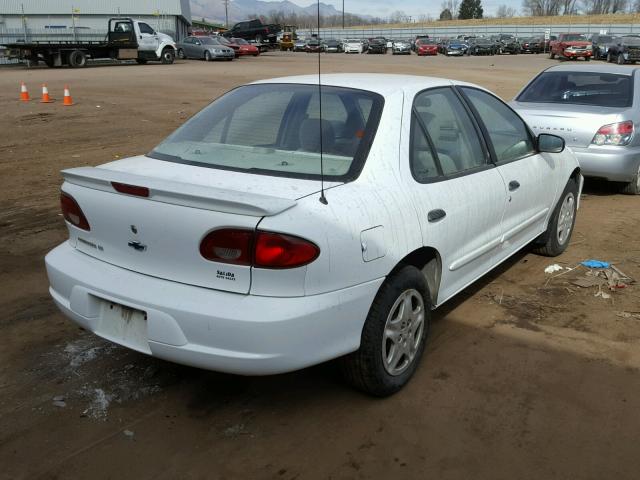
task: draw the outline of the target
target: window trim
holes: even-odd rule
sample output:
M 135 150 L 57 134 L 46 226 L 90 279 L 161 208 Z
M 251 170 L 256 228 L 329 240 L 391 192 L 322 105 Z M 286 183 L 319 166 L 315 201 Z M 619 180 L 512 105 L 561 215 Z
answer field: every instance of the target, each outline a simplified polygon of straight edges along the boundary
M 418 184 L 426 184 L 442 182 L 462 177 L 495 168 L 495 164 L 491 159 L 484 136 L 475 118 L 464 100 L 453 86 L 436 86 L 421 90 L 414 95 L 411 106 L 409 133 L 409 165 L 412 177 Z M 419 128 L 425 136 L 430 146 L 437 167 L 439 171 L 439 175 L 425 179 L 418 179 L 415 173 L 414 164 L 413 142 L 414 142 L 413 116 L 415 111 L 415 99 L 420 95 L 428 91 L 446 89 L 451 90 L 461 103 L 471 122 L 478 137 L 486 164 L 451 174 L 440 174 L 442 170 L 439 158 L 433 142 L 430 136 L 426 131 L 422 121 L 418 122 Z
M 531 157 L 538 154 L 537 145 L 537 138 L 527 123 L 516 111 L 500 98 L 488 91 L 477 87 L 458 85 L 455 87 L 468 105 L 472 113 L 476 117 L 488 145 L 491 157 L 491 161 L 497 166 L 504 165 L 517 161 Z M 498 161 L 494 145 L 485 123 L 469 97 L 465 93 L 465 89 L 480 91 L 492 97 L 505 106 L 521 120 L 532 143 L 533 149 L 532 153 L 511 159 L 502 161 Z
M 250 170 L 236 167 L 224 166 L 184 159 L 155 151 L 155 147 L 144 156 L 151 158 L 169 162 L 222 170 L 251 174 L 288 178 L 320 181 L 349 183 L 354 181 L 360 176 L 368 158 L 374 141 L 377 135 L 385 104 L 385 96 L 370 90 L 332 85 L 321 85 L 324 87 L 359 92 L 369 95 L 372 101 L 372 106 L 365 127 L 366 135 L 361 140 L 357 151 L 352 160 L 349 170 L 344 175 L 311 174 L 263 169 L 255 168 Z M 318 84 L 296 83 L 284 83 L 266 82 L 241 85 L 226 92 L 212 101 L 202 109 L 194 114 L 160 142 L 156 147 L 162 143 L 198 114 L 223 97 L 245 87 L 256 86 L 302 86 L 318 88 Z

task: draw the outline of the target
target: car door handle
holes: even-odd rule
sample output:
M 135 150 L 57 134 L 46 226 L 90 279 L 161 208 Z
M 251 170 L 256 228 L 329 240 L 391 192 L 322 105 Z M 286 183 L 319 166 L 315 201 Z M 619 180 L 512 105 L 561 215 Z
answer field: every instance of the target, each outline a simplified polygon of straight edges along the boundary
M 436 222 L 442 219 L 446 216 L 446 212 L 444 210 L 440 209 L 436 209 L 431 211 L 428 213 L 428 222 L 432 222 L 430 223 Z
M 513 191 L 517 190 L 520 186 L 520 184 L 518 181 L 514 180 L 513 180 L 509 182 L 509 191 Z

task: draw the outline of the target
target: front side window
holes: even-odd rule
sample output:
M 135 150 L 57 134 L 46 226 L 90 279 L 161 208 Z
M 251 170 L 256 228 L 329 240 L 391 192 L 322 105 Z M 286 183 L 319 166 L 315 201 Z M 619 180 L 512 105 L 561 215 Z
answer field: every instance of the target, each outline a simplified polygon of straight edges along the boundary
M 164 160 L 193 164 L 209 167 L 304 178 L 320 178 L 320 155 L 322 151 L 325 178 L 341 181 L 355 178 L 363 165 L 377 128 L 383 104 L 383 97 L 368 91 L 326 86 L 322 86 L 322 117 L 320 111 L 318 85 L 282 84 L 258 84 L 237 88 L 215 101 L 187 122 L 151 152 L 149 156 Z
M 424 135 L 430 142 L 433 147 L 432 153 L 440 175 L 453 175 L 486 165 L 486 156 L 475 127 L 463 104 L 453 90 L 447 87 L 428 90 L 419 94 L 415 97 L 413 106 L 414 120 L 422 130 Z M 428 166 L 431 161 L 426 152 L 412 157 L 412 171 L 417 172 L 426 168 L 432 177 L 433 167 Z M 426 151 L 425 146 L 420 144 L 420 134 L 413 137 L 416 144 L 411 146 L 413 151 Z M 417 181 L 421 181 L 415 173 Z
M 147 24 L 145 23 L 139 23 L 139 25 L 140 33 L 149 34 L 155 34 L 154 30 Z
M 570 71 L 546 71 L 535 78 L 517 98 L 515 101 L 529 103 L 554 103 L 588 105 L 604 107 L 631 107 L 633 102 L 633 80 L 631 75 L 616 74 L 610 73 Z
M 502 102 L 486 92 L 471 88 L 462 88 L 464 94 L 476 110 L 489 135 L 496 157 L 496 162 L 504 162 L 535 154 L 535 148 L 527 127 L 520 117 Z

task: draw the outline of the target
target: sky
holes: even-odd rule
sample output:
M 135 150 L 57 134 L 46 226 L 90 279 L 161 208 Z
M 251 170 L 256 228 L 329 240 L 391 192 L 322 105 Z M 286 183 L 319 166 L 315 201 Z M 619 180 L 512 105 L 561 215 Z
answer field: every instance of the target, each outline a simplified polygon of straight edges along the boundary
M 374 16 L 387 17 L 397 10 L 401 10 L 417 19 L 418 16 L 428 14 L 435 18 L 439 16 L 441 9 L 442 0 L 430 0 L 428 3 L 423 0 L 404 0 L 401 2 L 392 2 L 380 0 L 345 0 L 345 11 L 356 14 L 360 13 Z M 504 4 L 512 7 L 519 12 L 521 8 L 521 1 L 517 0 L 482 0 L 482 4 L 485 14 L 494 14 L 500 5 Z M 324 3 L 330 4 L 340 11 L 342 10 L 342 0 L 320 0 Z M 292 0 L 292 2 L 304 7 L 316 3 L 308 0 Z

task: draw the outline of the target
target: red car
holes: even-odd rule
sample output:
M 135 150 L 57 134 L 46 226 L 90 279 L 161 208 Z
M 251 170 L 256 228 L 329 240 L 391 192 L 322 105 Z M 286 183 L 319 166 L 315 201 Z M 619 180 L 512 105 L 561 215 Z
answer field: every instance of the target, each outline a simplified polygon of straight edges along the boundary
M 246 55 L 259 56 L 260 52 L 259 48 L 251 44 L 245 40 L 240 38 L 231 38 L 232 42 L 240 47 L 236 51 L 237 56 L 242 56 Z
M 416 52 L 418 56 L 433 55 L 437 55 L 438 51 L 438 46 L 436 42 L 430 39 L 421 39 L 416 41 Z

